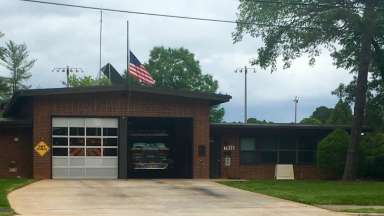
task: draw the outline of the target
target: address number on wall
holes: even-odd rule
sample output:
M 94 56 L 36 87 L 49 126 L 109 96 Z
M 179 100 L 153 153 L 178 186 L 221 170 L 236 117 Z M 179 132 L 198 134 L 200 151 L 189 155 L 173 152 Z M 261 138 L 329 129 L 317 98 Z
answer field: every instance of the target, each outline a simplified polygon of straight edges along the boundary
M 226 151 L 234 151 L 235 150 L 235 146 L 233 145 L 226 145 L 228 146 L 224 146 L 223 150 Z

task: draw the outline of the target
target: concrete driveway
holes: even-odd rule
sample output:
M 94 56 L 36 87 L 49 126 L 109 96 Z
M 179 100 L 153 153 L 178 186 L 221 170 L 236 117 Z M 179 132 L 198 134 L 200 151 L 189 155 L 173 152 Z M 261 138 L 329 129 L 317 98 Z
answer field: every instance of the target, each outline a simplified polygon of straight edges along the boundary
M 208 180 L 110 180 L 43 180 L 10 193 L 8 197 L 12 207 L 18 214 L 31 216 L 36 215 L 117 215 L 150 216 L 158 215 L 171 216 L 222 216 L 233 215 L 237 216 L 260 215 L 264 216 L 281 215 L 287 216 L 291 215 L 306 216 L 312 215 L 321 216 L 341 215 L 341 214 L 318 208 L 236 189 L 221 185 Z

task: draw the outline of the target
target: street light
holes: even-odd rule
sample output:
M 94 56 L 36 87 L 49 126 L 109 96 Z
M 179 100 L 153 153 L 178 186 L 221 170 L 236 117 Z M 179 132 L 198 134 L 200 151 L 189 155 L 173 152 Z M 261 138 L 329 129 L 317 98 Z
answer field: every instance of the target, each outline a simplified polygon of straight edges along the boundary
M 252 72 L 256 73 L 256 69 L 254 68 L 248 68 L 246 65 L 244 68 L 240 68 L 235 70 L 235 73 L 244 73 L 244 122 L 246 125 L 247 121 L 247 75 L 249 70 L 254 71 Z
M 295 96 L 293 100 L 293 101 L 295 105 L 294 122 L 296 125 L 297 121 L 297 108 L 299 100 L 299 97 L 297 96 Z

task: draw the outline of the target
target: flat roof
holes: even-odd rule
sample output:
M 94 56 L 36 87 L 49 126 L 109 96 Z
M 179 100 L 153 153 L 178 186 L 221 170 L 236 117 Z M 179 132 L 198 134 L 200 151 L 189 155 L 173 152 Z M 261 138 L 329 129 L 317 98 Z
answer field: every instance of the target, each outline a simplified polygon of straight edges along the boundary
M 5 114 L 8 114 L 13 108 L 18 100 L 22 98 L 38 96 L 61 95 L 81 94 L 94 93 L 122 92 L 129 92 L 146 93 L 167 96 L 172 96 L 192 99 L 209 101 L 210 105 L 215 105 L 229 101 L 232 97 L 229 95 L 223 94 L 209 93 L 194 91 L 181 90 L 169 89 L 153 87 L 140 86 L 128 85 L 112 85 L 110 86 L 99 86 L 85 87 L 63 88 L 32 89 L 26 90 L 22 90 L 15 93 L 12 98 L 5 110 Z
M 350 126 L 346 125 L 313 125 L 296 123 L 268 123 L 264 124 L 248 123 L 247 124 L 243 123 L 210 123 L 211 127 L 221 129 L 219 128 L 240 129 L 246 128 L 253 129 L 264 129 L 262 128 L 269 129 L 317 129 L 332 130 L 337 128 L 350 129 Z
M 7 118 L 0 118 L 0 126 L 32 126 L 32 120 L 28 119 L 23 119 Z

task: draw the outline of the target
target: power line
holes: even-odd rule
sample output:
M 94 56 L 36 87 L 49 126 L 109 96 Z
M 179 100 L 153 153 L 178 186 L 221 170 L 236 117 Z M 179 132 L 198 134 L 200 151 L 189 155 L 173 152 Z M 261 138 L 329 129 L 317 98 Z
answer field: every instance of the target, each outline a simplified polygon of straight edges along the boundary
M 50 2 L 38 0 L 19 0 L 21 1 L 33 3 L 45 4 L 59 6 L 71 7 L 85 9 L 114 12 L 123 13 L 142 15 L 162 17 L 171 18 L 182 19 L 193 20 L 204 21 L 224 23 L 237 24 L 253 24 L 261 26 L 274 27 L 284 27 L 281 25 L 277 25 L 262 23 L 254 23 L 242 22 L 231 20 L 219 19 L 209 18 L 195 17 L 185 16 L 173 15 L 167 14 L 153 13 L 138 11 L 126 10 L 107 8 L 99 7 L 95 7 L 82 5 L 68 4 L 64 3 Z M 252 0 L 259 3 L 278 4 L 286 4 L 295 5 L 312 6 L 308 3 L 290 2 L 274 1 L 264 0 Z M 318 4 L 314 6 L 326 7 L 325 6 L 340 7 L 336 5 L 324 4 Z M 358 8 L 357 6 L 353 8 Z M 382 7 L 378 9 L 383 9 Z
M 184 19 L 215 22 L 228 23 L 236 24 L 240 22 L 230 20 L 219 19 L 207 18 L 192 17 L 186 16 L 182 16 L 165 14 L 153 13 L 136 11 L 126 10 L 115 9 L 98 7 L 86 6 L 82 5 L 68 4 L 62 3 L 50 2 L 35 0 L 19 0 L 22 1 L 36 3 L 53 5 L 60 6 L 72 7 L 86 9 L 107 11 L 114 12 L 125 13 L 143 15 L 154 16 L 171 18 Z
M 56 67 L 52 69 L 52 72 L 61 72 L 66 73 L 66 82 L 63 82 L 63 84 L 65 84 L 68 88 L 69 86 L 69 79 L 70 73 L 77 73 L 82 72 L 84 71 L 80 68 L 67 66 L 65 67 Z

